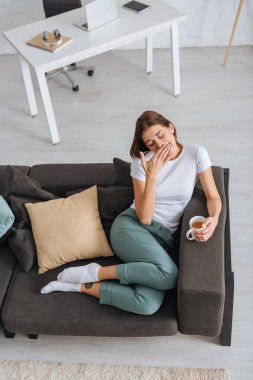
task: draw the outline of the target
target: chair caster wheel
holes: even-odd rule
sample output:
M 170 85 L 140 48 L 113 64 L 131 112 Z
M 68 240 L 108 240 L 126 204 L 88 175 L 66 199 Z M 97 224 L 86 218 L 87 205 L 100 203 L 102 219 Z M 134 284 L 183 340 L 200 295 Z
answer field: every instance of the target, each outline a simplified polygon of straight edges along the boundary
M 76 92 L 79 91 L 79 87 L 80 86 L 76 85 L 72 87 L 72 90 Z
M 91 77 L 92 75 L 93 77 L 94 71 L 94 70 L 88 70 L 87 75 Z

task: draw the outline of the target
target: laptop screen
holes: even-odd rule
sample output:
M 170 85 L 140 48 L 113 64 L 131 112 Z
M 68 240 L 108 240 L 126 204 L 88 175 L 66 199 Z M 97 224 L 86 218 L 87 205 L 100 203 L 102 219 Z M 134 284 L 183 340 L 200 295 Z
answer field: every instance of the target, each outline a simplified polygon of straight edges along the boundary
M 97 0 L 86 5 L 86 10 L 87 22 L 90 30 L 94 29 L 114 19 L 118 16 L 118 9 L 117 0 Z

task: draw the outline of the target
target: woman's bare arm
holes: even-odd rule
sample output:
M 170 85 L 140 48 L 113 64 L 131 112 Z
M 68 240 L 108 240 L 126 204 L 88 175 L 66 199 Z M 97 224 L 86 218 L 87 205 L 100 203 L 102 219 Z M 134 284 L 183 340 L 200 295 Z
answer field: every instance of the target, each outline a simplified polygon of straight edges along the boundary
M 144 155 L 141 151 L 141 162 L 143 167 L 146 174 L 146 181 L 141 181 L 133 178 L 134 195 L 135 199 L 135 205 L 136 213 L 139 219 L 142 224 L 151 224 L 155 206 L 156 186 L 156 177 L 163 165 L 169 161 L 171 157 L 170 154 L 170 150 L 167 143 L 158 149 L 152 158 L 147 162 Z
M 195 233 L 195 237 L 200 241 L 205 241 L 209 239 L 212 235 L 218 223 L 219 217 L 221 210 L 222 204 L 221 206 L 221 201 L 213 176 L 211 167 L 205 171 L 199 174 L 200 181 L 202 185 L 207 201 L 207 207 L 209 216 L 204 224 L 205 229 L 198 233 Z

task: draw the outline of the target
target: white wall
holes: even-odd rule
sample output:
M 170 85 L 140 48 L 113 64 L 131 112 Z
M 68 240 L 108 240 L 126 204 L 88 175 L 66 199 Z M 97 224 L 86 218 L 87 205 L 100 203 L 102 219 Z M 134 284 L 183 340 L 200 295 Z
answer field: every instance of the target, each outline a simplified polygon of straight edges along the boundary
M 188 15 L 188 20 L 181 25 L 180 37 L 181 37 L 181 46 L 227 46 L 232 30 L 239 3 L 239 0 L 164 0 L 168 3 L 182 11 Z M 253 0 L 244 0 L 244 4 L 241 11 L 234 38 L 233 45 L 249 45 L 253 44 Z
M 184 47 L 199 46 L 227 46 L 231 32 L 239 2 L 239 0 L 163 0 L 166 2 L 184 12 L 188 15 L 187 20 L 180 25 L 180 46 Z M 14 52 L 2 35 L 2 32 L 44 18 L 44 14 L 42 4 L 42 0 L 0 0 L 0 53 L 9 53 Z M 253 44 L 253 0 L 245 0 L 238 23 L 233 45 L 249 45 Z M 155 47 L 169 47 L 169 33 L 164 33 L 155 37 Z M 144 42 L 139 42 L 128 46 L 125 48 L 139 48 L 144 47 Z M 82 0 L 84 4 L 91 0 Z

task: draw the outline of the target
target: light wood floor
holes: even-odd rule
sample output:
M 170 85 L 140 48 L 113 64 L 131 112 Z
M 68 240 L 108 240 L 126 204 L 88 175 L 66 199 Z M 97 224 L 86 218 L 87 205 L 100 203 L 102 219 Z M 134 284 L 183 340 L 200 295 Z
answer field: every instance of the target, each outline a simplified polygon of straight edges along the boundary
M 172 94 L 170 52 L 166 50 L 157 50 L 154 55 L 154 73 L 147 76 L 144 71 L 145 56 L 143 51 L 114 51 L 99 56 L 88 62 L 96 65 L 95 75 L 91 78 L 79 72 L 72 73 L 81 86 L 78 93 L 73 92 L 63 76 L 50 80 L 49 85 L 62 143 L 53 146 L 50 141 L 48 129 L 37 84 L 35 84 L 39 110 L 39 115 L 34 118 L 29 117 L 28 106 L 18 60 L 15 55 L 0 56 L 0 106 L 1 124 L 0 147 L 0 164 L 26 164 L 66 162 L 111 162 L 114 156 L 129 160 L 129 149 L 136 119 L 142 111 L 150 109 L 159 111 L 173 121 L 177 127 L 180 140 L 184 143 L 200 144 L 206 147 L 214 164 L 230 168 L 230 197 L 233 268 L 235 275 L 235 300 L 232 347 L 220 347 L 217 338 L 179 335 L 172 337 L 136 338 L 107 338 L 83 337 L 40 336 L 38 341 L 31 341 L 19 333 L 14 340 L 7 340 L 0 334 L 0 359 L 32 359 L 36 360 L 165 366 L 226 368 L 230 371 L 232 380 L 252 380 L 253 362 L 253 257 L 252 253 L 253 241 L 252 232 L 253 222 L 253 166 L 252 162 L 253 138 L 253 47 L 233 47 L 226 69 L 222 65 L 225 48 L 195 48 L 181 49 L 181 67 L 182 95 L 176 98 Z

